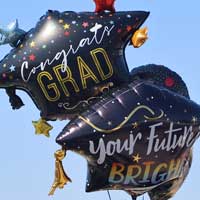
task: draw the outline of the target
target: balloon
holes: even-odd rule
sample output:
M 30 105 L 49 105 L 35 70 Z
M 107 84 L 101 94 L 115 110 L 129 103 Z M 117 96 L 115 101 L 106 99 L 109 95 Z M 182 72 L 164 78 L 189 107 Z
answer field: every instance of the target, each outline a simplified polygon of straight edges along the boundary
M 91 106 L 68 124 L 59 135 L 56 140 L 64 149 L 73 151 L 85 157 L 88 163 L 88 174 L 86 188 L 87 192 L 112 189 L 123 190 L 129 193 L 134 199 L 138 196 L 148 192 L 152 200 L 163 199 L 167 199 L 174 195 L 182 184 L 187 175 L 191 165 L 192 157 L 192 153 L 191 149 L 194 143 L 200 135 L 200 106 L 189 99 L 186 85 L 177 74 L 161 66 L 150 65 L 137 68 L 132 71 L 132 82 L 113 90 L 101 98 L 98 102 Z M 173 85 L 169 80 L 173 80 Z
M 94 1 L 96 5 L 96 7 L 95 12 L 99 13 L 104 11 L 107 10 L 112 11 L 110 12 L 115 12 L 114 4 L 115 0 L 94 0 Z
M 22 39 L 17 42 L 17 47 L 12 50 L 0 63 L 0 88 L 10 88 L 9 94 L 11 104 L 14 109 L 20 108 L 23 104 L 19 97 L 15 94 L 15 89 L 20 89 L 26 91 L 31 97 L 40 111 L 42 119 L 49 119 L 53 120 L 59 117 L 78 113 L 87 107 L 88 104 L 99 98 L 103 90 L 112 87 L 117 87 L 129 80 L 129 70 L 125 59 L 124 50 L 136 30 L 141 26 L 148 16 L 148 12 L 137 11 L 129 12 L 103 13 L 99 14 L 91 12 L 87 12 L 77 13 L 69 11 L 61 13 L 57 11 L 48 11 L 46 15 L 42 16 L 36 27 L 32 29 L 24 35 Z
M 49 132 L 53 127 L 45 121 L 74 117 L 58 136 L 56 142 L 63 148 L 55 153 L 55 179 L 49 195 L 53 194 L 57 188 L 63 188 L 66 183 L 71 181 L 64 171 L 62 163 L 68 149 L 86 157 L 88 164 L 88 172 L 86 188 L 87 192 L 102 190 L 123 190 L 128 192 L 134 199 L 147 192 L 152 200 L 169 199 L 176 193 L 183 183 L 190 169 L 192 161 L 192 147 L 200 134 L 200 106 L 190 100 L 187 86 L 178 74 L 163 66 L 149 65 L 136 68 L 129 72 L 125 57 L 125 47 L 131 42 L 135 48 L 142 46 L 147 39 L 148 28 L 139 29 L 150 13 L 141 11 L 115 12 L 114 0 L 94 0 L 96 7 L 95 12 L 86 12 L 76 13 L 71 11 L 61 12 L 49 10 L 39 21 L 35 27 L 27 32 L 19 28 L 18 21 L 13 22 L 5 29 L 0 28 L 0 45 L 9 44 L 14 47 L 11 51 L 0 63 L 0 88 L 5 88 L 13 109 L 18 109 L 24 105 L 22 100 L 16 93 L 17 88 L 27 92 L 41 112 L 41 120 L 33 122 L 37 134 L 45 134 L 48 138 Z

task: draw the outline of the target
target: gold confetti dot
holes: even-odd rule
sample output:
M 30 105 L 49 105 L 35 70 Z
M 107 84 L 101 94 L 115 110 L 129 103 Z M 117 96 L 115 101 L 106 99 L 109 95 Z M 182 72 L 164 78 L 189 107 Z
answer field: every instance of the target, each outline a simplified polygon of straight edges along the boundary
M 35 47 L 35 42 L 33 40 L 30 44 L 30 47 Z
M 60 19 L 59 22 L 61 24 L 65 21 L 62 19 Z

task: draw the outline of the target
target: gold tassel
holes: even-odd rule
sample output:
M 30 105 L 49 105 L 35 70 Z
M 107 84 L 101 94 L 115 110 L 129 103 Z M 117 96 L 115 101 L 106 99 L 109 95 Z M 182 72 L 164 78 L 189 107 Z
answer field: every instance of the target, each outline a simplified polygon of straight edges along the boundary
M 54 195 L 54 193 L 57 188 L 62 189 L 63 189 L 65 185 L 69 182 L 73 182 L 71 180 L 66 174 L 63 167 L 62 160 L 65 158 L 66 154 L 66 150 L 61 149 L 63 150 L 58 150 L 54 155 L 56 160 L 55 161 L 55 179 L 53 184 L 49 193 L 49 195 Z

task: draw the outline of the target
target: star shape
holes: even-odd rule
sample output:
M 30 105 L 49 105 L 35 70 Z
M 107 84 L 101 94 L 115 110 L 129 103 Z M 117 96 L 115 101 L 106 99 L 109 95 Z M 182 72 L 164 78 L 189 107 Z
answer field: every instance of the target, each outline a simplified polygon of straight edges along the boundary
M 29 57 L 30 62 L 31 61 L 34 61 L 36 58 L 37 57 L 33 54 L 32 53 Z
M 88 22 L 83 22 L 82 26 L 85 28 L 87 28 L 89 26 Z
M 126 29 L 128 32 L 132 30 L 132 27 L 131 26 L 127 26 Z
M 33 121 L 32 123 L 35 128 L 35 134 L 40 135 L 41 135 L 41 134 L 46 136 L 47 137 L 51 136 L 49 134 L 49 133 L 53 128 L 51 125 L 46 122 L 46 120 L 42 119 L 38 120 L 40 121 Z
M 70 24 L 64 24 L 63 26 L 64 30 L 66 30 L 70 28 Z
M 95 12 L 100 13 L 106 10 L 113 12 L 115 12 L 114 4 L 115 0 L 94 0 L 94 1 L 96 5 L 96 7 Z
M 13 72 L 14 72 L 16 67 L 13 65 L 10 67 L 10 71 Z
M 133 162 L 140 163 L 138 162 L 142 159 L 139 155 L 138 153 L 137 155 L 133 156 Z
M 30 44 L 30 48 L 31 46 L 32 48 L 36 46 L 34 45 L 36 45 L 34 41 L 33 40 Z
M 132 123 L 134 129 L 138 127 L 138 123 L 136 122 L 134 123 Z

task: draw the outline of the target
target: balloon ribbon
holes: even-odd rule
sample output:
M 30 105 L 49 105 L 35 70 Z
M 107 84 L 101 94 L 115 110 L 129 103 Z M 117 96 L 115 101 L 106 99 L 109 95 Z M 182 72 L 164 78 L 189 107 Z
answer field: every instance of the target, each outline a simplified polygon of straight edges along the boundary
M 55 161 L 55 179 L 53 184 L 49 193 L 49 195 L 54 195 L 55 191 L 57 188 L 61 189 L 65 188 L 64 187 L 67 183 L 68 182 L 72 182 L 71 180 L 66 174 L 63 167 L 62 160 L 65 158 L 66 154 L 66 150 L 62 149 L 63 150 L 58 150 L 54 155 L 56 160 Z

